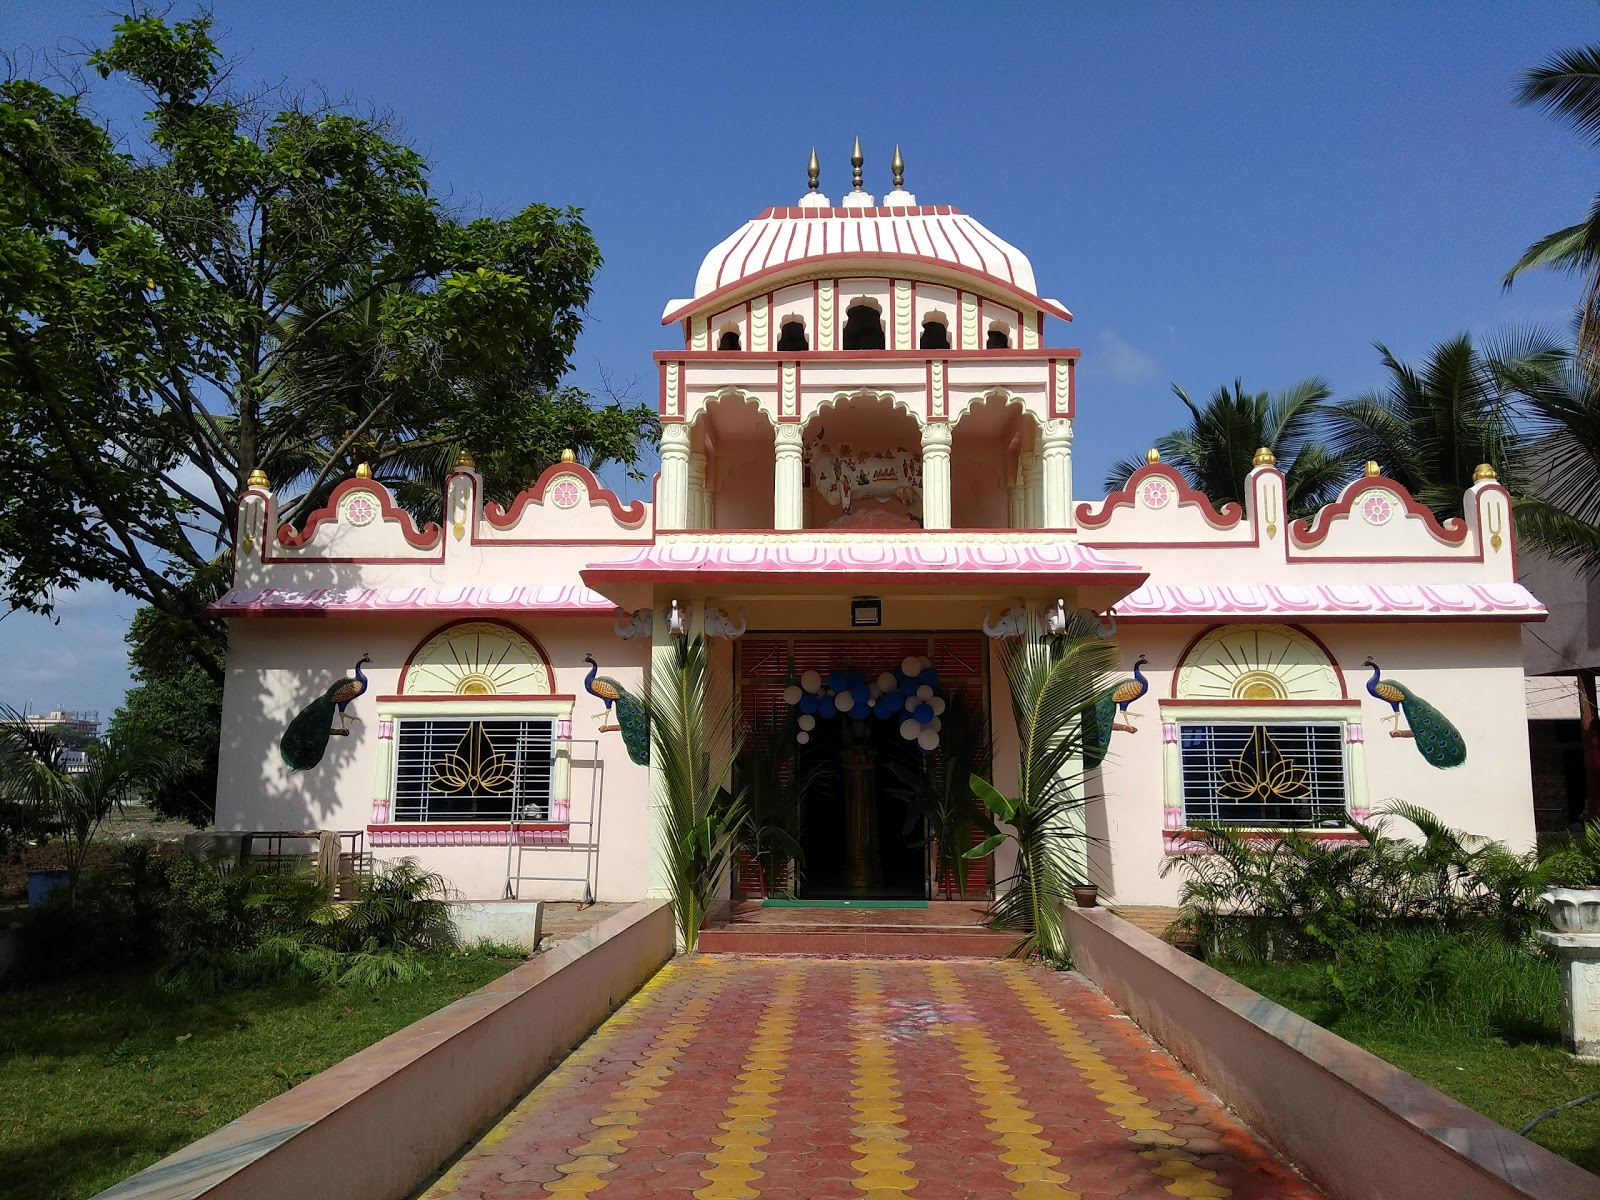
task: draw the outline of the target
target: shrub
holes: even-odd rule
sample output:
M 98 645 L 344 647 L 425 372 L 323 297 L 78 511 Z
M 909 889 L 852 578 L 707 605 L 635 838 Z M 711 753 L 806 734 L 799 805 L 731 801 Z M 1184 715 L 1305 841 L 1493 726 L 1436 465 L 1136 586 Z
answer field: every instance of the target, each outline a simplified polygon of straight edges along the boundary
M 1559 967 L 1530 942 L 1509 942 L 1489 932 L 1452 932 L 1435 929 L 1412 928 L 1363 933 L 1344 943 L 1338 962 L 1328 968 L 1330 999 L 1354 1017 L 1386 1025 L 1449 1030 L 1454 1034 L 1556 1037 L 1554 1016 L 1560 1009 Z
M 18 979 L 53 978 L 160 958 L 165 948 L 162 917 L 171 899 L 166 866 L 151 846 L 136 844 L 121 848 L 110 863 L 85 873 L 75 894 L 65 889 L 54 892 L 43 906 L 29 910 L 19 930 Z
M 1184 871 L 1179 924 L 1196 934 L 1207 956 L 1251 961 L 1335 955 L 1356 935 L 1380 929 L 1428 926 L 1450 930 L 1484 930 L 1512 943 L 1526 940 L 1539 919 L 1534 905 L 1543 877 L 1530 855 L 1516 855 L 1500 844 L 1454 830 L 1418 806 L 1395 801 L 1379 812 L 1376 824 L 1353 823 L 1361 841 L 1328 843 L 1295 830 L 1266 838 L 1228 827 L 1201 826 L 1197 853 L 1169 857 L 1161 871 Z M 1388 818 L 1406 819 L 1423 833 L 1421 843 L 1389 836 Z
M 1580 833 L 1548 855 L 1541 865 L 1541 876 L 1546 885 L 1579 888 L 1600 888 L 1600 822 L 1589 822 Z

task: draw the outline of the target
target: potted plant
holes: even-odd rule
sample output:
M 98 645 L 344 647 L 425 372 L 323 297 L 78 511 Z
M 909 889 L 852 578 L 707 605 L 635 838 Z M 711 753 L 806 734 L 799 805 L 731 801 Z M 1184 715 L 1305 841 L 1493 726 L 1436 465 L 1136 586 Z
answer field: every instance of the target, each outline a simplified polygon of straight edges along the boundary
M 1097 906 L 1098 900 L 1098 886 L 1091 883 L 1080 883 L 1073 885 L 1072 890 L 1075 906 L 1081 908 L 1092 908 Z
M 1573 839 L 1550 854 L 1540 866 L 1539 873 L 1546 888 L 1539 898 L 1546 906 L 1548 919 L 1556 931 L 1571 934 L 1600 935 L 1600 822 L 1591 822 Z

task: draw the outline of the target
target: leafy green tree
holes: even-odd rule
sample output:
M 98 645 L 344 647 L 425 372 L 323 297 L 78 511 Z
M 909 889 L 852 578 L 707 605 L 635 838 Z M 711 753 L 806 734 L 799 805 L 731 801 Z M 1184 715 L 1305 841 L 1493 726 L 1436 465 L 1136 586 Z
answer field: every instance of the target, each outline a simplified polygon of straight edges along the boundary
M 1512 380 L 1523 397 L 1522 407 L 1526 437 L 1517 474 L 1526 487 L 1515 499 L 1516 528 L 1520 542 L 1593 578 L 1600 577 L 1600 377 L 1581 368 L 1576 355 L 1559 361 L 1526 364 L 1513 368 Z
M 1341 402 L 1325 410 L 1335 452 L 1355 461 L 1376 461 L 1382 470 L 1441 518 L 1463 515 L 1463 496 L 1479 464 L 1490 464 L 1513 494 L 1520 488 L 1521 450 L 1526 440 L 1516 423 L 1519 383 L 1526 368 L 1560 361 L 1560 349 L 1534 333 L 1482 352 L 1467 334 L 1436 344 L 1418 367 L 1401 362 L 1381 343 L 1377 345 L 1389 378 L 1386 385 Z
M 1520 273 L 1537 268 L 1552 268 L 1576 274 L 1583 280 L 1583 291 L 1578 304 L 1580 352 L 1590 370 L 1600 363 L 1600 194 L 1595 195 L 1585 219 L 1547 235 L 1532 244 L 1501 281 L 1509 288 Z M 1594 148 L 1600 149 L 1600 44 L 1564 50 L 1525 72 L 1515 98 L 1520 105 L 1542 108 L 1577 131 Z
M 139 131 L 111 130 L 89 112 L 85 98 L 23 77 L 0 82 L 0 474 L 9 484 L 0 498 L 0 593 L 8 605 L 48 613 L 58 590 L 103 579 L 184 627 L 198 665 L 220 680 L 219 636 L 204 607 L 226 583 L 238 492 L 257 468 L 275 482 L 288 519 L 297 519 L 365 454 L 418 502 L 462 448 L 493 467 L 493 485 L 504 498 L 570 445 L 590 461 L 632 464 L 655 419 L 643 406 L 599 405 L 562 385 L 601 256 L 578 211 L 533 205 L 501 220 L 452 212 L 433 194 L 425 161 L 385 122 L 281 91 L 250 95 L 233 83 L 205 16 L 175 23 L 141 10 L 123 20 L 88 65 L 137 87 L 150 105 Z
M 1173 384 L 1173 392 L 1190 412 L 1190 424 L 1155 440 L 1164 462 L 1178 470 L 1192 487 L 1205 493 L 1216 506 L 1244 500 L 1245 481 L 1259 447 L 1272 451 L 1286 476 L 1288 516 L 1306 516 L 1328 500 L 1348 478 L 1348 462 L 1314 437 L 1317 425 L 1331 392 L 1327 381 L 1312 376 L 1275 395 L 1244 392 L 1241 379 L 1217 389 L 1203 406 L 1196 404 L 1180 386 Z M 1104 480 L 1107 490 L 1120 488 L 1143 461 L 1130 459 L 1114 464 Z
M 135 682 L 111 720 L 108 733 L 115 742 L 135 741 L 162 746 L 168 754 L 168 769 L 154 784 L 144 798 L 153 810 L 204 827 L 214 819 L 220 740 L 222 688 L 186 651 L 186 645 L 167 636 L 168 623 L 157 609 L 146 606 L 136 611 L 127 638 Z

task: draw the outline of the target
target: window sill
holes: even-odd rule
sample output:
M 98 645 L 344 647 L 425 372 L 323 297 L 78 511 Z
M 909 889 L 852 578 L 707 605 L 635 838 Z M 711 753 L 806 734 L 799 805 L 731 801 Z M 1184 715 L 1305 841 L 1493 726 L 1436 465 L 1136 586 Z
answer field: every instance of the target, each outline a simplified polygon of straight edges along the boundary
M 1230 830 L 1244 836 L 1249 843 L 1256 846 L 1266 846 L 1282 840 L 1286 835 L 1295 834 L 1305 836 L 1316 842 L 1332 844 L 1352 844 L 1365 842 L 1363 835 L 1352 827 L 1327 828 L 1307 827 L 1228 826 Z M 1169 854 L 1208 854 L 1212 852 L 1204 845 L 1205 832 L 1191 827 L 1163 831 L 1164 851 Z
M 510 845 L 512 825 L 506 821 L 483 821 L 479 822 L 393 822 L 367 825 L 368 845 L 379 847 L 502 846 Z M 516 824 L 517 843 L 526 846 L 563 846 L 570 842 L 570 824 L 565 822 L 520 822 Z

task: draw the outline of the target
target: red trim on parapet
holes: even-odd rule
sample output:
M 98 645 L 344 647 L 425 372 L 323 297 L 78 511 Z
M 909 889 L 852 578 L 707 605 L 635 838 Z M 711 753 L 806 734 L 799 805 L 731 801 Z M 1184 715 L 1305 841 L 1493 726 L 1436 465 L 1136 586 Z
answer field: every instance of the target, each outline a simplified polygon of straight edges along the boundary
M 720 311 L 729 305 L 722 303 L 730 296 L 747 291 L 762 291 L 771 286 L 767 281 L 786 274 L 802 278 L 809 276 L 822 264 L 841 262 L 854 264 L 876 262 L 888 264 L 918 263 L 941 272 L 981 281 L 988 289 L 1026 301 L 1028 307 L 1042 311 L 1066 321 L 1074 320 L 1070 311 L 1007 280 L 961 263 L 930 256 L 864 251 L 836 251 L 764 267 L 689 301 L 664 315 L 660 323 L 666 325 L 703 311 Z M 842 273 L 849 277 L 863 276 L 863 271 L 853 270 Z
M 1362 493 L 1372 490 L 1384 490 L 1398 495 L 1408 515 L 1422 518 L 1433 535 L 1448 545 L 1460 545 L 1468 538 L 1469 528 L 1462 518 L 1450 518 L 1442 524 L 1429 508 L 1415 500 L 1406 488 L 1384 475 L 1360 478 L 1347 486 L 1336 501 L 1323 507 L 1309 520 L 1303 518 L 1292 521 L 1287 528 L 1296 547 L 1307 548 L 1322 543 L 1330 533 L 1333 520 L 1349 516 L 1356 500 Z
M 375 480 L 352 478 L 343 481 L 332 490 L 327 505 L 311 513 L 298 533 L 289 525 L 280 526 L 276 534 L 277 542 L 286 547 L 303 546 L 309 543 L 319 525 L 325 522 L 338 520 L 338 506 L 343 497 L 351 491 L 365 491 L 379 501 L 381 519 L 396 519 L 407 543 L 417 550 L 442 549 L 442 528 L 432 521 L 419 531 L 410 514 L 395 504 L 389 490 Z M 268 559 L 263 555 L 264 561 L 305 561 L 300 559 Z M 342 561 L 388 561 L 384 560 L 363 559 Z
M 1123 487 L 1109 494 L 1096 510 L 1092 502 L 1081 502 L 1076 509 L 1078 527 L 1092 529 L 1105 526 L 1111 519 L 1116 509 L 1135 506 L 1137 489 L 1145 480 L 1158 475 L 1174 486 L 1179 504 L 1194 504 L 1199 507 L 1203 517 L 1213 528 L 1224 530 L 1236 528 L 1244 520 L 1244 509 L 1239 503 L 1230 501 L 1218 511 L 1206 494 L 1191 487 L 1175 469 L 1163 463 L 1145 465 L 1134 472 Z
M 603 486 L 588 468 L 578 463 L 559 462 L 547 468 L 533 485 L 515 496 L 508 511 L 491 500 L 484 505 L 484 517 L 493 528 L 504 530 L 514 527 L 526 506 L 531 503 L 544 504 L 546 489 L 555 477 L 561 474 L 574 474 L 584 481 L 589 494 L 589 507 L 608 506 L 615 520 L 629 529 L 640 527 L 646 518 L 646 509 L 642 501 L 635 500 L 624 507 L 615 493 Z M 580 540 L 586 545 L 592 539 Z

